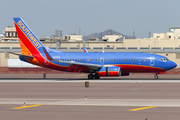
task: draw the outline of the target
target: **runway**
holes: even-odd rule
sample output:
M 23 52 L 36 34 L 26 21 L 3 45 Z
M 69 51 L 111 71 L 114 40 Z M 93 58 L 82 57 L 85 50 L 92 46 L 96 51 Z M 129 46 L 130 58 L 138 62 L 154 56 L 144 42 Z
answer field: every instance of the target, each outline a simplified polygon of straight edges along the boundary
M 180 88 L 180 84 L 178 79 L 174 80 L 176 82 L 169 82 L 172 80 L 165 80 L 161 79 L 160 82 L 153 82 L 153 80 L 136 80 L 138 79 L 130 80 L 110 80 L 104 79 L 96 81 L 89 81 L 89 86 L 87 89 L 84 82 L 87 80 L 75 80 L 59 79 L 61 80 L 53 79 L 44 80 L 42 79 L 4 79 L 0 79 L 0 115 L 2 119 L 11 120 L 9 119 L 20 120 L 42 119 L 47 120 L 52 119 L 64 119 L 69 120 L 74 119 L 83 120 L 85 119 L 90 120 L 94 119 L 103 120 L 115 119 L 136 120 L 143 120 L 148 119 L 159 120 L 180 119 L 180 93 L 179 95 Z M 145 82 L 150 81 L 152 82 Z

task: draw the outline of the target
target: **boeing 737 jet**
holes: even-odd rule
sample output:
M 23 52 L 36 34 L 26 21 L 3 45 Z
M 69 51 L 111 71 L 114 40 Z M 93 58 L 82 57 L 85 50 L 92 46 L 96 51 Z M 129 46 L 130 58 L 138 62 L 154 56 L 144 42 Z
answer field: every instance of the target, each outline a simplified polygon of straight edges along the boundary
M 131 53 L 125 52 L 113 53 L 92 53 L 88 52 L 84 47 L 84 52 L 80 53 L 66 53 L 56 50 L 48 48 L 41 43 L 40 41 L 26 24 L 21 18 L 17 17 L 15 19 L 14 17 L 14 22 L 19 40 L 20 45 L 22 54 L 18 54 L 14 53 L 14 54 L 19 55 L 20 60 L 39 66 L 52 69 L 61 71 L 74 72 L 80 72 L 89 73 L 88 78 L 89 79 L 99 79 L 102 75 L 103 77 L 114 76 L 127 76 L 131 73 L 155 73 L 155 79 L 158 79 L 158 74 L 174 68 L 178 65 L 165 57 L 160 55 L 147 53 Z

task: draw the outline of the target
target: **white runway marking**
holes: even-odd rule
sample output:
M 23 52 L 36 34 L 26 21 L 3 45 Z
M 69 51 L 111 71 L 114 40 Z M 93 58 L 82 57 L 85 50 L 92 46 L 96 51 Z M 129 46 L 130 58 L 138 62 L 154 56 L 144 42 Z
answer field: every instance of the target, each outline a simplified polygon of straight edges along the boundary
M 38 79 L 36 80 L 32 79 L 34 80 L 29 80 L 24 79 L 20 80 L 0 80 L 0 82 L 44 82 L 49 83 L 47 82 L 52 83 L 56 83 L 60 82 L 65 83 L 71 82 L 74 83 L 78 82 L 76 83 L 84 83 L 85 81 L 89 81 L 91 83 L 131 83 L 135 84 L 140 83 L 180 83 L 180 80 L 52 80 L 54 79 L 50 80 L 38 80 Z

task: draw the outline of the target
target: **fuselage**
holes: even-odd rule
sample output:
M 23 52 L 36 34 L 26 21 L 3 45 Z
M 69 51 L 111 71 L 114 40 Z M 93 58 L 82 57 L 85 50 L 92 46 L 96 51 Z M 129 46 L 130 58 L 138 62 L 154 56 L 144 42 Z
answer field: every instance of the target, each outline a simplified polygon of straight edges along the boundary
M 52 62 L 55 64 L 59 66 L 63 66 L 61 70 L 68 71 L 74 71 L 73 69 L 69 70 L 67 66 L 69 65 L 65 63 L 55 62 L 58 61 L 71 61 L 83 63 L 97 64 L 107 66 L 117 66 L 121 68 L 123 72 L 154 72 L 154 73 L 166 71 L 171 69 L 177 66 L 176 63 L 173 62 L 169 60 L 165 57 L 160 55 L 148 53 L 126 53 L 122 52 L 118 53 L 77 53 L 67 53 L 59 52 L 52 50 L 49 49 L 51 55 L 56 61 Z M 83 71 L 80 72 L 90 72 L 85 70 Z

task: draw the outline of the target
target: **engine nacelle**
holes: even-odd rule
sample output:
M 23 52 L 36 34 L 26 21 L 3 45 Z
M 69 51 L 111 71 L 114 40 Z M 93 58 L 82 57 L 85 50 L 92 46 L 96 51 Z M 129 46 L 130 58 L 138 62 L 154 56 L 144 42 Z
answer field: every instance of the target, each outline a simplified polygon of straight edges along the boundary
M 99 70 L 98 75 L 101 76 L 121 76 L 121 68 L 119 67 L 113 66 L 109 66 L 107 67 L 103 67 Z

